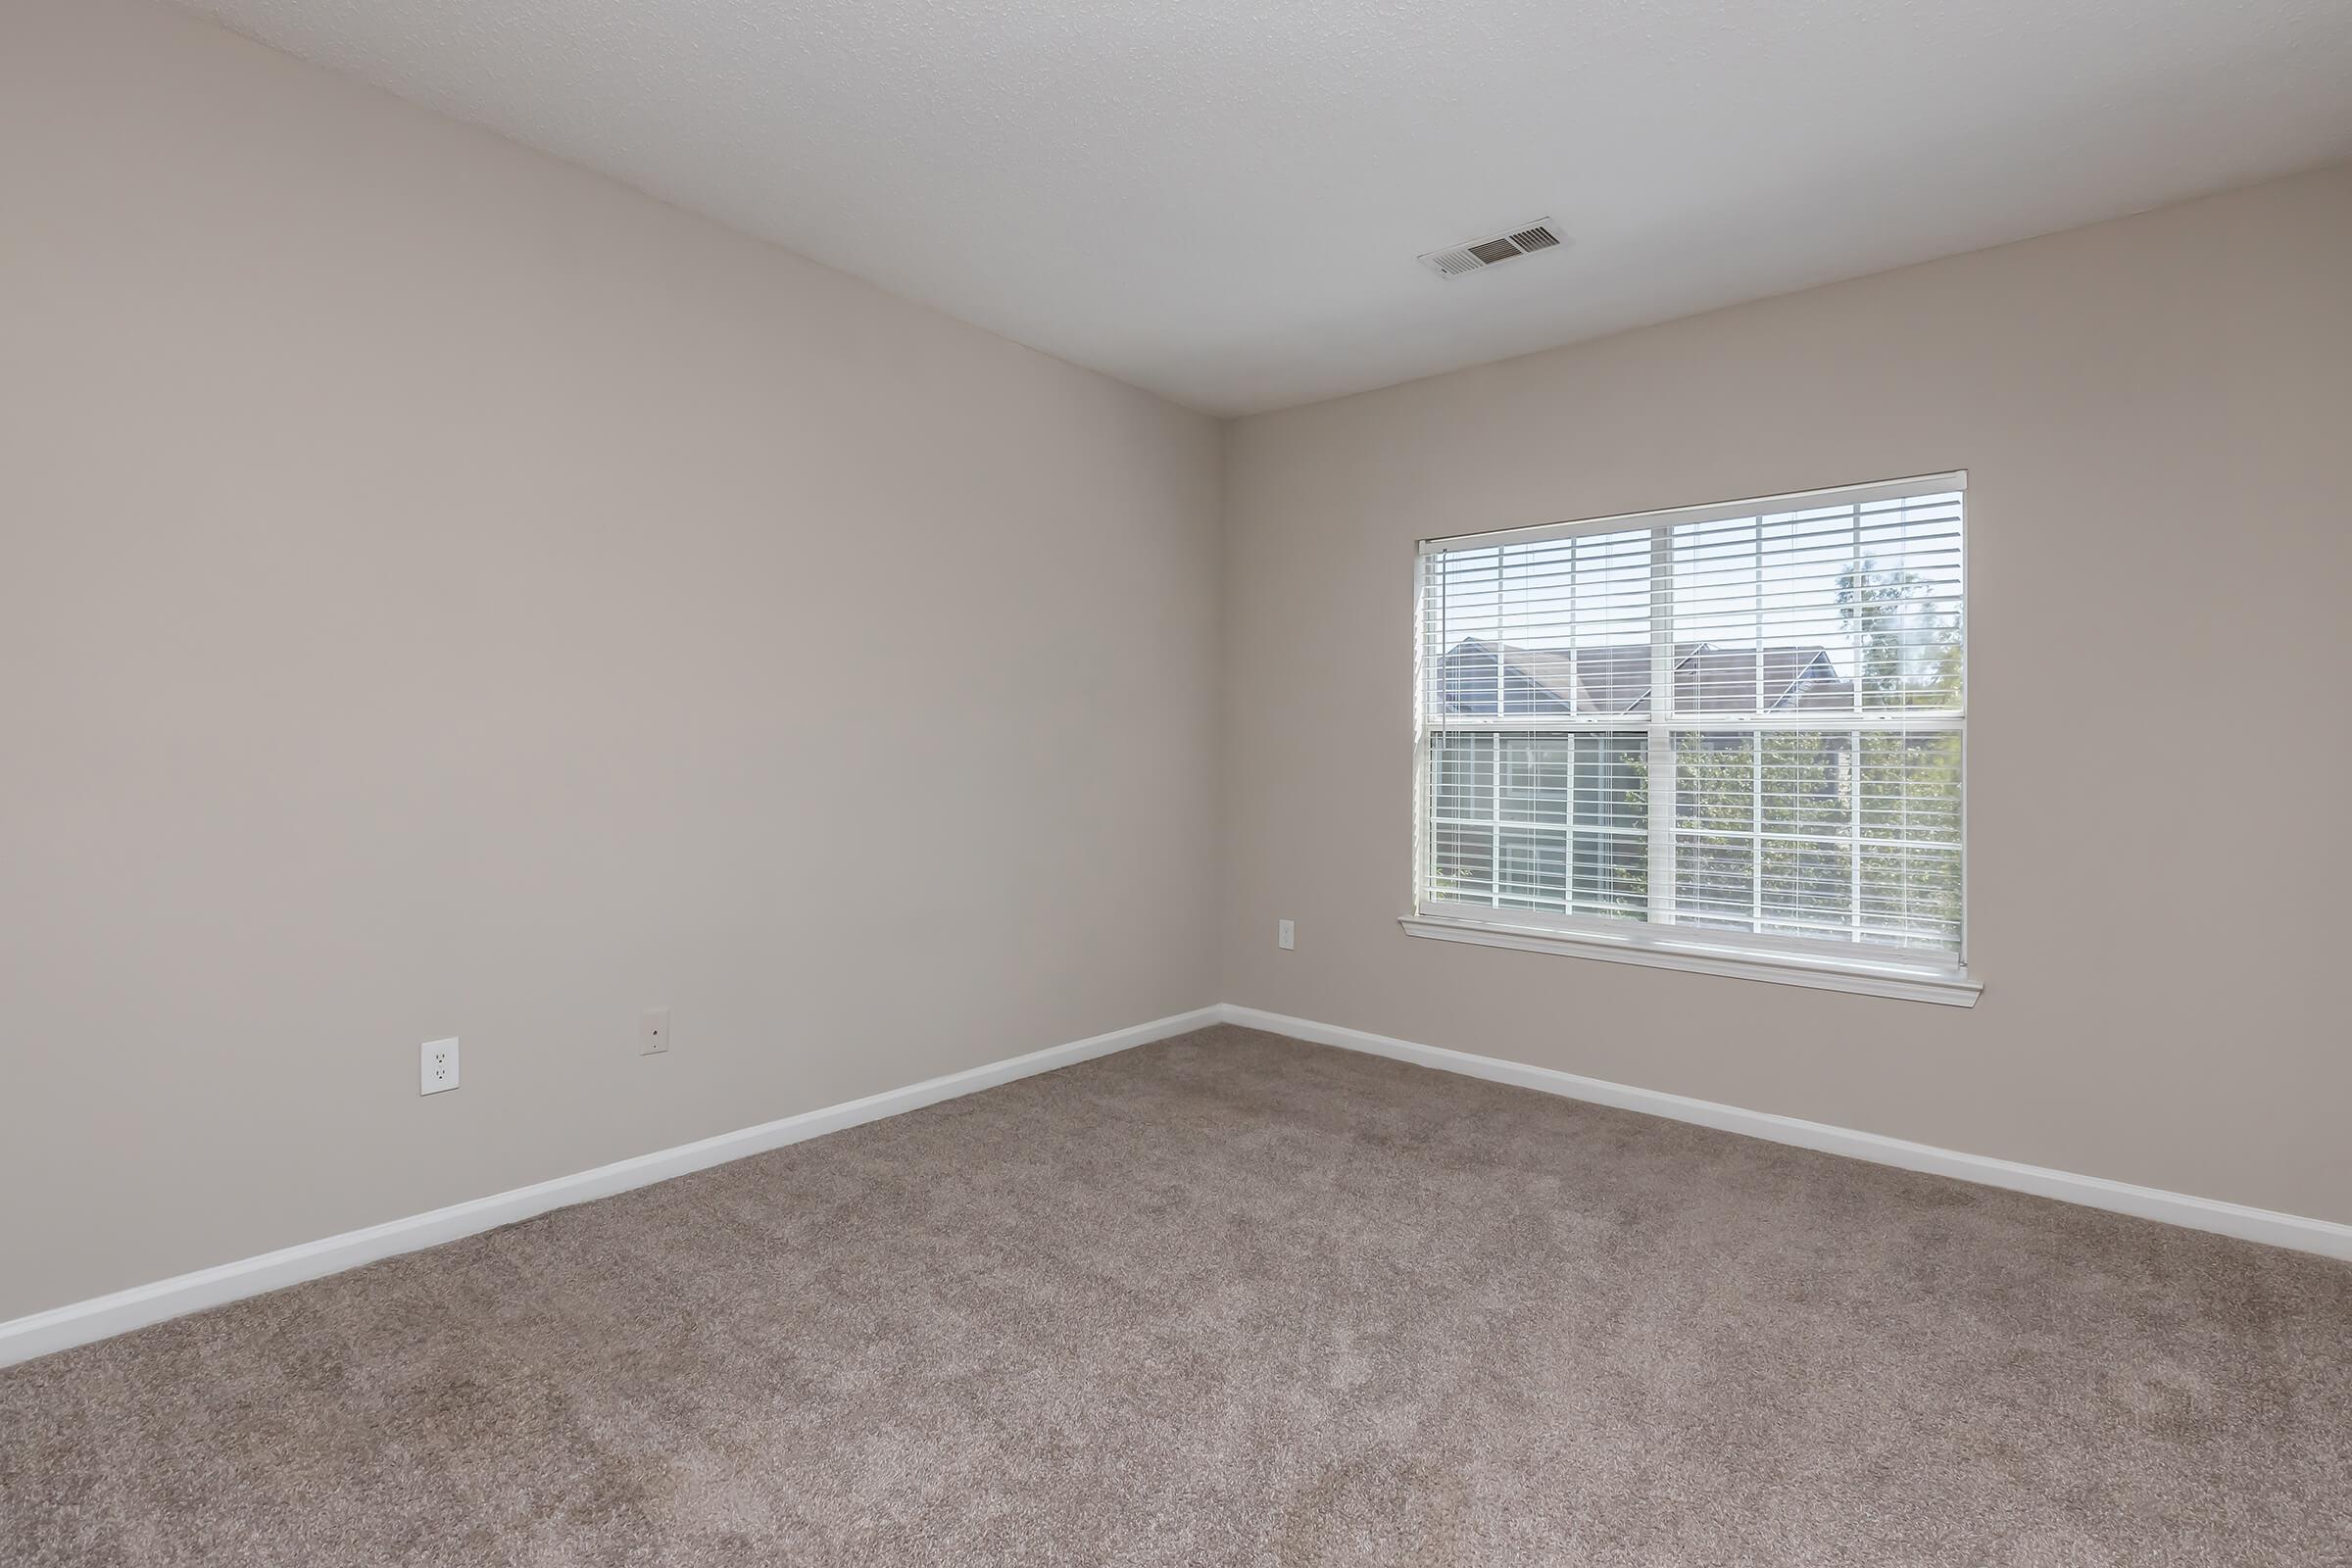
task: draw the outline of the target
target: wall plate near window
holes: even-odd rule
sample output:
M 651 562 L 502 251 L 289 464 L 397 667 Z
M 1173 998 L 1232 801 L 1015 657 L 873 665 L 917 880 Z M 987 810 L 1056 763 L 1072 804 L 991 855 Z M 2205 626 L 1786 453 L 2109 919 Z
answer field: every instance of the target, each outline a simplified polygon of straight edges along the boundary
M 1419 749 L 1413 933 L 1963 1004 L 1979 993 L 1965 967 L 1965 702 L 1964 473 L 1425 541 L 1419 552 Z

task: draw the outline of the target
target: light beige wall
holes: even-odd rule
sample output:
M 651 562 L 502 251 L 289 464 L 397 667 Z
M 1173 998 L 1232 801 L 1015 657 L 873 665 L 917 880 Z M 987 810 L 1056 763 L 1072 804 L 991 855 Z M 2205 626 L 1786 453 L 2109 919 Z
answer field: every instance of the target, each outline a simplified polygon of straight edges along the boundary
M 106 0 L 0 2 L 0 1319 L 1194 1007 L 1211 1000 L 1218 431 L 1211 422 L 172 12 Z M 416 1044 L 464 1037 L 465 1088 L 419 1100 Z M 637 1009 L 675 1007 L 675 1053 L 635 1054 Z
M 2160 212 L 1236 424 L 1227 431 L 1225 1000 L 1472 1052 L 2110 1178 L 2352 1221 L 2352 1040 L 2343 992 L 2352 838 L 2352 169 L 2341 168 Z M 1395 923 L 1409 900 L 1411 550 L 1415 538 L 1959 468 L 1970 470 L 1972 965 L 1987 988 L 1973 1011 L 1406 938 Z M 1277 917 L 1299 921 L 1297 952 L 1276 951 Z

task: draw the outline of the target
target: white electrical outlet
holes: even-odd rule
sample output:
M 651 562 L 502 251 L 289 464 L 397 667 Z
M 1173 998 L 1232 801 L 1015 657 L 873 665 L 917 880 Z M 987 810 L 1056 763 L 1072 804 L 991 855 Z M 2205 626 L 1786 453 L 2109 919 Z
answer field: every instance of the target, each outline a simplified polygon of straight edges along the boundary
M 1286 951 L 1295 949 L 1295 922 L 1291 919 L 1285 918 L 1278 921 L 1278 947 Z
M 641 1014 L 639 1031 L 640 1054 L 665 1054 L 670 1048 L 670 1009 L 666 1007 L 645 1009 Z
M 452 1038 L 422 1043 L 420 1050 L 420 1095 L 429 1095 L 456 1089 L 460 1086 L 460 1039 Z

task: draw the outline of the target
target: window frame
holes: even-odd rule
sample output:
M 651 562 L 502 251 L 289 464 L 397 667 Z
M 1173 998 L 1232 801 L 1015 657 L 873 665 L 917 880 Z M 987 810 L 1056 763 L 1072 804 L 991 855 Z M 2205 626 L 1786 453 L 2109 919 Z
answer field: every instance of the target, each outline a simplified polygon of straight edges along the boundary
M 1416 541 L 1413 574 L 1413 755 L 1411 889 L 1400 924 L 1409 935 L 1959 1005 L 1973 1005 L 1983 987 L 1968 971 L 1970 616 L 1967 472 L 1957 469 L 1907 478 Z M 1640 920 L 1452 902 L 1428 898 L 1436 867 L 1431 770 L 1434 736 L 1443 733 L 1487 733 L 1497 738 L 1492 766 L 1499 780 L 1503 767 L 1500 739 L 1509 734 L 1642 733 L 1653 775 L 1679 734 L 1743 732 L 1758 736 L 1775 730 L 1953 733 L 1959 737 L 1959 906 L 1955 951 L 1948 955 L 1913 948 L 1677 924 L 1657 918 L 1656 886 L 1673 886 L 1676 791 L 1649 791 L 1646 854 L 1667 846 L 1666 870 L 1651 879 L 1651 911 Z M 1857 712 L 1843 725 L 1833 709 L 1786 713 L 1676 712 L 1673 546 L 1676 528 L 1829 507 L 1864 505 L 1947 491 L 1962 493 L 1958 548 L 1961 696 L 1959 710 L 1894 719 Z M 1639 530 L 1650 532 L 1648 621 L 1652 691 L 1663 694 L 1664 713 L 1448 715 L 1442 723 L 1429 712 L 1432 657 L 1425 573 L 1432 555 Z M 1573 809 L 1569 839 L 1570 904 L 1575 903 Z

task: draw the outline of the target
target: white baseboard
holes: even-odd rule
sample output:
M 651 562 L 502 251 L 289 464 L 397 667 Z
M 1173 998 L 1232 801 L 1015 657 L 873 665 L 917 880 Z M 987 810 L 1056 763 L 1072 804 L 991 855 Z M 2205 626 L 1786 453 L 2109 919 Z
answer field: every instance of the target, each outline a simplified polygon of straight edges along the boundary
M 1225 1003 L 1213 1010 L 1220 1020 L 1315 1043 L 1390 1057 L 1432 1068 L 1688 1122 L 1802 1148 L 2034 1195 L 2230 1237 L 2352 1260 L 2352 1225 L 2274 1211 L 1975 1154 L 1430 1046 Z
M 1160 1019 L 465 1202 L 222 1264 L 0 1323 L 0 1367 L 412 1250 L 431 1247 L 558 1208 L 651 1184 L 1202 1027 L 1218 1020 L 1213 1005 Z
M 220 1265 L 0 1323 L 0 1366 L 505 1225 L 550 1210 L 650 1184 L 1224 1021 L 1470 1076 L 1702 1125 L 1793 1146 L 2035 1195 L 2237 1238 L 2352 1261 L 2352 1226 L 2019 1163 L 1401 1040 L 1231 1004 L 1220 1004 L 466 1202 Z

